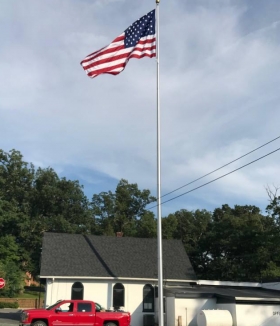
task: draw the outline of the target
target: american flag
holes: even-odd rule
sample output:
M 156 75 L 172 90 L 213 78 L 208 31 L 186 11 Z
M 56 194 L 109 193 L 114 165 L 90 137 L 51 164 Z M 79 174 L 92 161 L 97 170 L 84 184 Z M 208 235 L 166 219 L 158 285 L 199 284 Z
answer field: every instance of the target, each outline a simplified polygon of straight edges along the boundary
M 113 40 L 111 44 L 87 56 L 81 63 L 83 68 L 89 77 L 93 78 L 101 74 L 107 73 L 109 74 L 116 75 L 123 71 L 130 58 L 135 58 L 139 59 L 146 56 L 151 58 L 156 56 L 156 43 L 155 20 L 155 10 L 153 10 L 139 19 L 126 29 L 123 33 Z

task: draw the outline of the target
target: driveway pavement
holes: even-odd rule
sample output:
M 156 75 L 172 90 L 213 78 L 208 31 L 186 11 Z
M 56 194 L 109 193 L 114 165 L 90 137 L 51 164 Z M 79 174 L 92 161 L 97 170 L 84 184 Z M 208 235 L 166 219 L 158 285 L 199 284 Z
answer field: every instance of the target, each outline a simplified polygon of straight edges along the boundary
M 7 308 L 3 309 L 0 309 L 0 326 L 7 326 L 18 325 L 20 320 L 20 309 L 12 309 Z

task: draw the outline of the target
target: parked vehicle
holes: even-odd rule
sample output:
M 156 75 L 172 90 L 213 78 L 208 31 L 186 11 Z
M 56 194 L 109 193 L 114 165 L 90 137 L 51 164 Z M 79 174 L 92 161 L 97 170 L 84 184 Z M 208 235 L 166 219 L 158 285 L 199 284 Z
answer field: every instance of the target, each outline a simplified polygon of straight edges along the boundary
M 106 310 L 100 305 L 91 301 L 83 300 L 62 300 L 64 301 L 59 301 L 45 309 L 27 309 L 22 311 L 21 316 L 21 320 L 19 326 L 73 326 L 71 325 L 80 326 L 130 326 L 131 316 L 129 312 L 118 310 Z

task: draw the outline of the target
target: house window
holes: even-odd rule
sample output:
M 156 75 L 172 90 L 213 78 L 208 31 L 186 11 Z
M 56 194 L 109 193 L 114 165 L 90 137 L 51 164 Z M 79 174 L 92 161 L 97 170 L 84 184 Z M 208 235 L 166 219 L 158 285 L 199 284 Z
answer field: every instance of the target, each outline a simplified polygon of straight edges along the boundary
M 123 284 L 119 283 L 116 283 L 113 288 L 113 306 L 115 309 L 119 309 L 120 307 L 124 307 L 125 299 L 124 301 L 124 296 L 125 292 Z
M 152 285 L 148 284 L 146 284 L 143 288 L 143 312 L 154 312 L 154 289 Z
M 83 296 L 84 288 L 83 284 L 80 282 L 75 282 L 72 286 L 71 296 L 71 300 L 83 300 Z

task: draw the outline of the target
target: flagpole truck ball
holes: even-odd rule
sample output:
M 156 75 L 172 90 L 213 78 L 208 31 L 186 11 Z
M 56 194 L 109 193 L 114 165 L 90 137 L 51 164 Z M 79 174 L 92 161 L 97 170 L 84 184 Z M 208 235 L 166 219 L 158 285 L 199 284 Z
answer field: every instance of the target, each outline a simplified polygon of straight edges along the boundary
M 0 289 L 4 288 L 5 286 L 5 280 L 2 278 L 0 278 Z

